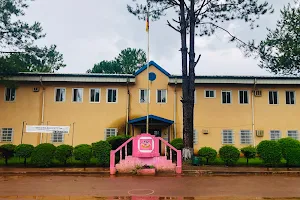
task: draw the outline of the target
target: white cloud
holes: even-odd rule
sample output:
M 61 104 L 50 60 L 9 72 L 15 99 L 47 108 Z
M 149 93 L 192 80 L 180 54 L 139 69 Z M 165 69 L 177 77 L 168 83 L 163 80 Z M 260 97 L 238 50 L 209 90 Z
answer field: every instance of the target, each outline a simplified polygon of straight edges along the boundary
M 26 20 L 31 22 L 36 21 L 41 22 L 47 37 L 38 43 L 44 45 L 57 44 L 59 50 L 64 56 L 67 67 L 60 72 L 84 72 L 95 64 L 105 59 L 110 60 L 117 56 L 121 50 L 128 47 L 147 49 L 147 39 L 145 29 L 145 22 L 139 20 L 128 12 L 126 7 L 127 3 L 132 3 L 132 0 L 112 0 L 108 1 L 96 0 L 90 0 L 85 2 L 78 0 L 42 0 L 40 1 L 33 1 L 26 13 Z M 226 33 L 219 31 L 214 36 L 207 38 L 196 38 L 195 46 L 197 53 L 201 53 L 202 57 L 196 70 L 197 74 L 231 74 L 240 75 L 267 74 L 257 66 L 257 61 L 250 58 L 244 58 L 239 49 L 236 49 L 234 44 L 228 44 L 227 35 Z M 166 25 L 166 17 L 156 22 L 151 22 L 150 27 L 151 50 L 150 57 L 159 64 L 171 73 L 176 74 L 181 74 L 180 35 Z M 279 0 L 273 0 L 274 6 L 277 10 L 277 14 L 262 18 L 261 23 L 261 28 L 254 31 L 249 31 L 249 27 L 241 22 L 227 24 L 228 29 L 233 33 L 245 40 L 256 38 L 263 39 L 266 33 L 265 26 L 274 26 L 279 15 L 279 9 L 286 3 Z

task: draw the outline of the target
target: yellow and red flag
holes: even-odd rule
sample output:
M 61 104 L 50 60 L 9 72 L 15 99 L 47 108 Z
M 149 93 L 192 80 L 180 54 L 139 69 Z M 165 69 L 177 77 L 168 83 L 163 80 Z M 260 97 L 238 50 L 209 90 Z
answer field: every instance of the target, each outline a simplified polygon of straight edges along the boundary
M 146 32 L 149 32 L 149 15 L 147 13 L 146 26 Z

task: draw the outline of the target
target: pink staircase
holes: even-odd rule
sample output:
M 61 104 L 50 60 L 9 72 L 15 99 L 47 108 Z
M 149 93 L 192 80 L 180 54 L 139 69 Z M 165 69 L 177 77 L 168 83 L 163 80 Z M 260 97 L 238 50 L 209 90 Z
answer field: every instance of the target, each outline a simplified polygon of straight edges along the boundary
M 170 172 L 182 173 L 182 166 L 181 151 L 176 149 L 166 141 L 160 137 L 156 137 L 152 135 L 148 134 L 142 134 L 131 138 L 128 140 L 117 149 L 111 151 L 110 156 L 110 174 L 116 174 L 116 172 L 123 173 L 129 173 L 135 169 L 139 166 L 148 165 L 153 165 L 157 171 Z M 128 155 L 128 144 L 132 143 L 132 155 Z M 164 150 L 164 155 L 160 155 L 159 142 Z M 176 152 L 177 159 L 176 163 L 172 163 L 174 152 Z M 120 159 L 119 163 L 115 164 L 115 158 L 116 154 L 119 155 Z

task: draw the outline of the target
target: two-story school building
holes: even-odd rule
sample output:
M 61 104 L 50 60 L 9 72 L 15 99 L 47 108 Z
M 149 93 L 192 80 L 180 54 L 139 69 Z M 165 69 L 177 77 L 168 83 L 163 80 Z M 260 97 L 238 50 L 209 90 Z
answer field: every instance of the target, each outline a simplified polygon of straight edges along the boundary
M 135 135 L 145 132 L 146 128 L 147 102 L 147 86 L 148 82 L 147 66 L 143 66 L 134 75 L 114 74 L 71 74 L 49 73 L 19 73 L 9 79 L 17 82 L 17 88 L 7 88 L 0 85 L 0 111 L 0 143 L 11 143 L 15 144 L 26 143 L 36 145 L 40 143 L 69 144 L 74 146 L 80 144 L 90 144 L 114 135 L 121 134 Z M 243 76 L 197 76 L 195 82 L 194 146 L 196 150 L 204 146 L 208 146 L 218 149 L 225 144 L 232 144 L 239 148 L 250 144 L 256 145 L 263 140 L 274 140 L 284 137 L 291 137 L 299 139 L 300 123 L 300 104 L 296 103 L 300 96 L 300 78 L 292 77 L 265 77 Z M 172 75 L 151 60 L 149 70 L 150 76 L 149 109 L 149 132 L 169 140 L 183 136 L 182 104 L 180 100 L 182 95 L 182 80 L 181 76 Z M 69 134 L 55 133 L 26 133 L 25 125 L 35 125 L 70 126 Z

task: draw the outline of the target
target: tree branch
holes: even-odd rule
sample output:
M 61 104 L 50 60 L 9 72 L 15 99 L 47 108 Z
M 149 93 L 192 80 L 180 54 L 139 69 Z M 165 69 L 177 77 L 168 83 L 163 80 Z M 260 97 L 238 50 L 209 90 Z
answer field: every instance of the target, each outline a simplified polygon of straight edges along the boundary
M 181 31 L 177 28 L 175 28 L 167 19 L 167 25 L 173 29 L 178 32 L 179 32 Z
M 20 52 L 6 51 L 0 51 L 0 53 L 6 54 L 19 53 L 26 53 L 24 52 Z
M 196 61 L 194 67 L 195 65 L 195 68 L 198 63 L 201 57 L 201 55 L 200 53 Z
M 203 3 L 199 9 L 195 11 L 195 18 L 197 19 L 198 18 L 200 14 L 203 14 L 209 11 L 211 8 L 207 8 L 204 12 L 201 13 L 201 11 L 202 9 L 210 3 L 211 3 L 212 0 L 208 0 L 206 4 L 204 4 L 205 0 L 203 2 Z
M 175 21 L 174 22 L 179 23 L 181 22 L 174 19 L 171 20 Z
M 195 15 L 197 15 L 197 12 L 200 12 L 204 6 L 204 5 L 206 1 L 207 0 L 203 0 L 202 4 L 199 9 L 198 8 L 195 12 Z M 207 4 L 206 3 L 206 5 L 207 5 Z
M 247 46 L 251 46 L 253 48 L 257 50 L 258 48 L 252 45 L 250 45 L 246 43 L 232 34 L 227 30 L 226 29 L 215 24 L 211 22 L 205 22 L 201 23 L 198 24 L 209 24 L 215 27 L 224 31 L 234 39 L 239 41 L 241 43 Z

